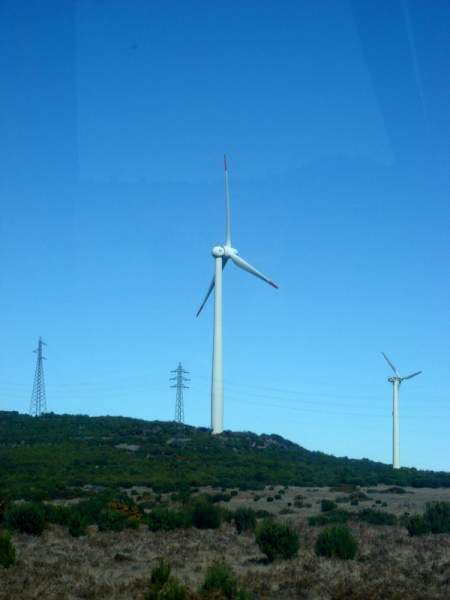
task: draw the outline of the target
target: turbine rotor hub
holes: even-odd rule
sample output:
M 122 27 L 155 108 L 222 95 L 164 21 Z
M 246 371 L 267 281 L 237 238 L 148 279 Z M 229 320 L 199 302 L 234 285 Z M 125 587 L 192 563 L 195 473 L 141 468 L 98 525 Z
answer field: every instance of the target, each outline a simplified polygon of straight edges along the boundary
M 212 256 L 216 258 L 223 257 L 225 253 L 225 251 L 224 247 L 220 246 L 214 246 L 212 250 Z
M 239 254 L 237 250 L 231 246 L 225 245 L 224 248 L 224 252 L 225 256 L 230 257 L 234 255 L 238 255 Z

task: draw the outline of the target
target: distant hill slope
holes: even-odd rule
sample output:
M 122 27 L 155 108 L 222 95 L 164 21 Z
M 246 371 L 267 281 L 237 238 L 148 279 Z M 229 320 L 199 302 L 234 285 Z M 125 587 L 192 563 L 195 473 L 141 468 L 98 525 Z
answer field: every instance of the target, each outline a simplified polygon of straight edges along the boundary
M 212 436 L 207 429 L 180 425 L 170 422 L 154 422 L 122 417 L 90 417 L 82 415 L 58 415 L 51 413 L 39 418 L 12 412 L 0 412 L 0 495 L 38 499 L 77 496 L 84 485 L 113 487 L 139 485 L 152 487 L 157 492 L 204 485 L 257 489 L 269 484 L 312 486 L 348 484 L 373 485 L 378 483 L 427 487 L 450 487 L 450 473 L 402 469 L 396 472 L 388 465 L 364 459 L 360 460 L 336 457 L 319 452 L 311 452 L 277 435 L 258 435 L 248 432 L 226 432 L 219 436 Z

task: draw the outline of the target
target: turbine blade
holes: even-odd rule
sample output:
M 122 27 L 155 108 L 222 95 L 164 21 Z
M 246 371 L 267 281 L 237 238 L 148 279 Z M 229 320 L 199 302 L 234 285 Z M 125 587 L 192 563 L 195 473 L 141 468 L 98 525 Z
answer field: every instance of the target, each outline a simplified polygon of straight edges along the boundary
M 212 280 L 205 297 L 201 305 L 196 314 L 196 317 L 198 317 L 205 305 L 215 286 L 215 277 L 213 276 Z M 222 261 L 222 270 L 224 269 L 228 259 L 227 257 L 224 257 Z
M 237 266 L 261 279 L 269 284 L 274 288 L 278 289 L 278 285 L 277 285 L 269 278 L 257 270 L 242 258 L 236 254 L 231 254 L 230 257 L 231 259 Z
M 398 372 L 396 368 L 383 351 L 382 354 L 386 361 L 392 369 L 397 377 L 398 376 L 399 376 Z
M 231 246 L 231 212 L 229 192 L 228 175 L 227 157 L 224 154 L 224 166 L 225 188 L 225 198 L 226 220 L 225 243 L 226 246 Z
M 405 380 L 410 379 L 422 373 L 422 371 L 418 371 L 420 372 L 416 372 L 412 374 L 401 378 L 403 382 L 404 379 Z
M 205 305 L 214 288 L 215 284 L 215 280 L 214 275 L 205 297 L 201 305 L 196 314 L 196 317 L 198 317 Z

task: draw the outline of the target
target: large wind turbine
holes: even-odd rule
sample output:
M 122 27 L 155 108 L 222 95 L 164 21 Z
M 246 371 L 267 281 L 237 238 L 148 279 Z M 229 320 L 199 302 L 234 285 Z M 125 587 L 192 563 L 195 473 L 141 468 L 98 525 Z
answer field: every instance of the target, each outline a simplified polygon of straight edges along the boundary
M 214 326 L 211 395 L 211 426 L 213 435 L 223 433 L 223 353 L 222 330 L 222 273 L 229 259 L 237 266 L 268 283 L 275 288 L 279 288 L 273 281 L 264 275 L 239 256 L 237 250 L 232 246 L 231 237 L 231 213 L 228 180 L 228 171 L 226 155 L 224 157 L 225 193 L 225 209 L 226 215 L 225 244 L 212 247 L 212 252 L 215 262 L 215 272 L 207 293 L 197 313 L 197 318 L 205 305 L 213 289 L 215 290 L 214 299 Z
M 393 451 L 392 465 L 394 469 L 400 469 L 399 446 L 399 394 L 400 384 L 405 380 L 411 379 L 421 373 L 423 371 L 416 372 L 410 375 L 403 377 L 400 376 L 396 368 L 384 352 L 381 353 L 393 371 L 395 375 L 394 377 L 389 377 L 388 381 L 393 384 Z

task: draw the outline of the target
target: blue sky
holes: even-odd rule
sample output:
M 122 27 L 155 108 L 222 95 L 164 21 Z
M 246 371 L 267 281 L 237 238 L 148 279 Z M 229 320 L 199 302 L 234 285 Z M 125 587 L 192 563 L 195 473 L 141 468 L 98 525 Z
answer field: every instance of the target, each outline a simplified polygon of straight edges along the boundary
M 450 89 L 448 85 L 450 6 L 445 0 L 417 0 L 280 2 L 82 1 L 0 1 L 1 120 L 0 225 L 0 409 L 28 412 L 38 335 L 48 343 L 45 366 L 48 408 L 54 412 L 125 415 L 149 419 L 173 419 L 175 395 L 169 387 L 169 372 L 180 360 L 192 375 L 185 397 L 186 423 L 209 426 L 209 390 L 212 337 L 212 302 L 197 320 L 195 314 L 213 274 L 212 246 L 224 240 L 222 155 L 229 155 L 234 243 L 241 255 L 280 284 L 277 291 L 229 265 L 224 280 L 225 426 L 230 429 L 282 434 L 310 449 L 389 462 L 391 458 L 391 388 L 381 351 L 387 352 L 403 374 L 422 369 L 422 376 L 404 383 L 401 390 L 401 463 L 408 466 L 450 470 L 449 277 Z

